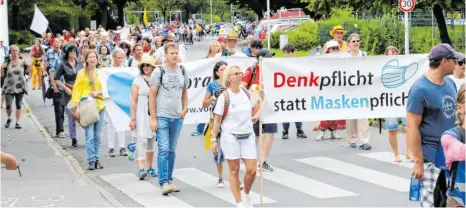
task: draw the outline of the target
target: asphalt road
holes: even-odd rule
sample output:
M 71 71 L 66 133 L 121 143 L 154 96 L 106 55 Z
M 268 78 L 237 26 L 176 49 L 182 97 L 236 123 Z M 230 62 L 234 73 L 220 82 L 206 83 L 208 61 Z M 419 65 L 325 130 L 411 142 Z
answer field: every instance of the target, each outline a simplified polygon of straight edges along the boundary
M 367 151 L 350 148 L 345 139 L 316 141 L 317 132 L 311 130 L 317 124 L 313 122 L 304 122 L 304 131 L 308 134 L 308 139 L 295 139 L 296 129 L 291 124 L 289 140 L 281 140 L 281 133 L 275 135 L 275 142 L 268 163 L 275 168 L 275 172 L 264 172 L 264 203 L 260 205 L 259 198 L 260 183 L 257 176 L 251 195 L 256 206 L 263 207 L 331 206 L 360 207 L 396 207 L 419 206 L 408 200 L 409 182 L 412 164 L 411 162 L 394 163 L 386 131 L 379 135 L 378 128 L 371 128 L 371 140 L 372 150 Z M 168 197 L 161 196 L 156 178 L 151 178 L 143 182 L 136 180 L 136 163 L 120 156 L 113 158 L 108 158 L 106 127 L 104 126 L 100 155 L 105 169 L 87 172 L 88 176 L 117 199 L 125 206 L 139 206 L 166 207 L 170 206 L 197 207 L 231 207 L 235 204 L 228 185 L 221 189 L 216 187 L 217 175 L 211 152 L 203 152 L 203 138 L 191 136 L 191 132 L 195 129 L 195 125 L 184 125 L 178 143 L 174 177 L 177 184 L 181 191 Z M 37 90 L 32 92 L 26 98 L 34 114 L 49 133 L 55 133 L 55 126 L 52 100 L 46 100 L 45 106 L 42 101 L 41 92 Z M 79 144 L 79 148 L 69 148 L 70 139 L 57 140 L 67 150 L 85 167 L 86 157 L 84 146 L 84 130 L 78 127 L 77 131 Z M 204 41 L 188 48 L 188 60 L 195 60 L 204 56 L 207 52 L 208 41 Z M 404 153 L 405 134 L 399 133 L 400 152 Z M 224 178 L 228 181 L 227 165 L 224 167 Z M 65 131 L 69 130 L 65 122 Z M 278 132 L 282 131 L 281 124 Z

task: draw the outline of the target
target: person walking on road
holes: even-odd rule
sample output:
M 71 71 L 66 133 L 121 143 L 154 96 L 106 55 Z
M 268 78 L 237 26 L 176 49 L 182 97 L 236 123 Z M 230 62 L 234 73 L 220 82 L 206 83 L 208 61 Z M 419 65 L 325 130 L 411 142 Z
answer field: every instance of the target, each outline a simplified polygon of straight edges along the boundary
M 10 60 L 3 64 L 1 68 L 1 77 L 5 76 L 4 84 L 2 87 L 4 94 L 5 92 L 6 108 L 6 112 L 8 117 L 4 128 L 9 128 L 12 121 L 11 115 L 12 113 L 12 107 L 13 99 L 15 99 L 16 113 L 16 122 L 15 129 L 20 129 L 22 128 L 19 122 L 21 118 L 22 110 L 22 102 L 24 94 L 28 94 L 28 90 L 27 83 L 25 75 L 30 73 L 30 63 L 21 59 L 20 58 L 20 48 L 13 44 L 10 48 Z M 3 74 L 5 71 L 6 68 L 6 74 Z
M 174 43 L 167 43 L 164 48 L 165 59 L 166 61 L 161 67 L 152 73 L 150 81 L 149 108 L 151 117 L 150 126 L 152 130 L 157 132 L 158 152 L 157 162 L 158 164 L 158 179 L 159 183 L 162 188 L 162 194 L 166 195 L 172 192 L 178 192 L 180 191 L 173 182 L 173 171 L 175 163 L 177 142 L 182 128 L 184 118 L 187 113 L 188 99 L 188 93 L 189 79 L 185 69 L 179 62 L 179 46 Z
M 118 142 L 119 152 L 120 156 L 128 156 L 128 152 L 125 145 L 126 145 L 126 131 L 124 131 L 116 132 L 114 127 L 113 124 L 109 124 L 107 128 L 108 149 L 108 155 L 111 157 L 115 157 L 117 153 L 115 151 L 115 138 Z M 115 48 L 112 52 L 113 65 L 111 66 L 115 68 L 122 67 L 123 67 L 125 60 L 125 52 L 123 49 L 119 48 Z M 107 117 L 110 117 L 107 111 Z
M 137 139 L 137 164 L 138 170 L 137 175 L 140 180 L 144 180 L 147 175 L 154 177 L 157 176 L 156 171 L 152 168 L 155 148 L 155 133 L 150 128 L 148 110 L 149 112 L 148 104 L 149 88 L 149 81 L 152 73 L 156 66 L 156 62 L 155 58 L 151 56 L 144 57 L 139 67 L 140 73 L 134 80 L 131 89 L 131 120 L 129 125 L 131 130 L 135 131 Z M 147 170 L 144 169 L 144 161 L 147 165 Z
M 455 127 L 456 110 L 455 108 L 456 87 L 454 81 L 447 76 L 452 74 L 457 64 L 457 60 L 462 56 L 454 50 L 449 44 L 440 44 L 433 47 L 429 55 L 429 68 L 427 72 L 417 80 L 411 87 L 409 91 L 407 105 L 407 138 L 411 144 L 414 158 L 414 165 L 412 174 L 415 179 L 420 180 L 421 188 L 421 198 L 420 203 L 421 207 L 434 207 L 434 189 L 440 169 L 436 168 L 434 162 L 441 136 L 446 130 Z
M 389 133 L 389 142 L 394 154 L 394 161 L 397 162 L 401 162 L 401 159 L 399 155 L 398 144 L 398 131 L 399 121 L 401 121 L 402 125 L 406 127 L 406 118 L 385 118 L 385 126 Z M 388 46 L 386 49 L 384 54 L 389 56 L 392 55 L 399 55 L 399 49 L 393 46 Z M 406 159 L 411 160 L 412 156 L 410 145 L 407 139 L 406 142 Z
M 36 38 L 35 43 L 30 52 L 30 53 L 32 60 L 32 67 L 31 65 L 32 73 L 31 77 L 32 81 L 32 88 L 34 91 L 37 87 L 37 89 L 41 89 L 42 83 L 42 77 L 43 73 L 42 62 L 43 57 L 45 54 L 45 52 L 41 45 L 41 40 Z
M 283 52 L 285 57 L 292 57 L 294 56 L 294 52 L 295 50 L 293 45 L 290 44 L 286 44 L 282 50 Z M 302 129 L 303 123 L 301 122 L 295 122 L 295 126 L 297 130 L 297 137 L 300 138 L 307 138 L 307 136 Z M 288 135 L 290 124 L 289 122 L 286 122 L 282 124 L 283 128 L 282 139 L 288 139 Z M 262 48 L 262 45 L 261 46 Z
M 274 134 L 278 132 L 278 126 L 276 123 L 272 123 L 262 124 L 262 128 L 263 138 L 259 137 L 261 132 L 259 132 L 260 129 L 259 122 L 255 122 L 253 126 L 255 137 L 256 135 L 256 143 L 258 143 L 260 139 L 264 139 L 263 147 L 262 156 L 264 160 L 262 165 L 265 170 L 270 172 L 274 170 L 266 161 L 271 151 L 274 141 Z M 260 75 L 262 68 L 261 69 L 258 62 L 252 66 L 247 68 L 242 78 L 242 86 L 249 90 L 252 85 L 260 85 Z M 275 54 L 270 52 L 266 49 L 262 49 L 256 53 L 256 57 L 259 59 L 260 57 L 269 58 L 274 56 Z M 303 132 L 302 130 L 298 130 L 297 135 Z M 261 85 L 259 89 L 264 89 Z M 258 164 L 258 168 L 259 168 L 261 164 Z
M 369 144 L 370 140 L 370 132 L 368 118 L 364 119 L 355 119 L 347 120 L 346 125 L 349 147 L 356 148 L 359 141 L 359 148 L 365 150 L 369 150 L 373 147 Z M 366 52 L 360 50 L 360 35 L 353 32 L 348 38 L 348 45 L 349 49 L 348 54 L 351 57 L 362 57 L 367 56 Z
M 103 169 L 103 167 L 99 159 L 99 155 L 101 139 L 101 132 L 104 121 L 104 111 L 105 105 L 102 93 L 102 84 L 99 77 L 97 69 L 98 59 L 98 55 L 96 51 L 92 50 L 85 55 L 86 67 L 82 70 L 78 72 L 72 94 L 71 101 L 78 105 L 77 106 L 75 114 L 79 119 L 80 115 L 80 103 L 82 99 L 91 99 L 95 100 L 99 114 L 99 120 L 92 124 L 84 128 L 86 140 L 86 149 L 88 164 L 87 170 Z
M 56 85 L 60 87 L 64 91 L 61 104 L 67 115 L 68 119 L 69 135 L 72 142 L 71 147 L 78 147 L 77 141 L 76 134 L 76 124 L 74 119 L 70 111 L 66 106 L 71 99 L 73 88 L 76 80 L 76 76 L 83 67 L 82 63 L 78 61 L 77 56 L 77 48 L 73 45 L 69 44 L 64 47 L 65 52 L 63 61 L 58 65 L 56 72 L 54 77 Z M 60 81 L 63 75 L 64 82 Z
M 219 95 L 216 90 L 223 88 L 222 84 L 223 76 L 225 70 L 227 66 L 227 63 L 223 61 L 218 61 L 214 67 L 213 72 L 213 80 L 209 83 L 207 87 L 207 91 L 203 101 L 203 108 L 207 108 L 213 104 L 217 99 Z M 217 169 L 218 177 L 217 187 L 222 188 L 224 187 L 223 174 L 223 163 L 225 159 L 223 153 L 220 148 L 214 155 L 214 160 Z M 210 134 L 212 132 L 206 132 L 206 134 Z M 217 139 L 217 145 L 218 143 L 218 138 Z
M 230 187 L 238 207 L 252 207 L 249 195 L 252 186 L 256 176 L 256 166 L 257 162 L 256 149 L 256 144 L 253 133 L 253 122 L 257 122 L 259 117 L 255 116 L 259 110 L 259 102 L 254 102 L 251 98 L 248 90 L 242 86 L 242 77 L 243 73 L 238 66 L 230 66 L 224 71 L 223 84 L 226 88 L 218 98 L 214 111 L 214 125 L 211 132 L 213 154 L 219 153 L 219 147 L 217 137 L 221 127 L 220 142 L 221 149 L 229 166 L 230 174 Z M 246 173 L 244 177 L 244 185 L 243 194 L 241 194 L 240 187 L 239 172 L 241 159 L 244 163 L 246 168 Z

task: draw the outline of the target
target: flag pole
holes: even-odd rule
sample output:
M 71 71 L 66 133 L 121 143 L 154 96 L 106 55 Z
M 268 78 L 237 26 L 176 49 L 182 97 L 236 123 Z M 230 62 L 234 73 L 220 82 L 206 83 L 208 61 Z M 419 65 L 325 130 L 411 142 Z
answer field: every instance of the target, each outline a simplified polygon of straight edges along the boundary
M 263 99 L 260 100 L 260 105 L 259 112 L 260 110 L 259 119 L 259 154 L 260 174 L 260 199 L 261 205 L 263 202 L 263 147 L 263 135 L 262 130 L 263 132 L 262 121 L 262 115 L 263 103 Z M 262 85 L 262 73 L 263 72 L 259 71 L 260 76 L 258 77 L 260 78 L 259 83 L 260 89 L 263 90 Z M 262 61 L 262 57 L 259 57 L 259 70 L 263 70 Z

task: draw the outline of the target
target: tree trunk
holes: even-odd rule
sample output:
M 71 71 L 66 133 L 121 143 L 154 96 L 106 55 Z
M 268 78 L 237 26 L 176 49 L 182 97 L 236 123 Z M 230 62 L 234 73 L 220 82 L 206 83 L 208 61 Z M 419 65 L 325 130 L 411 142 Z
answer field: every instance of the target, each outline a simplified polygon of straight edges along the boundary
M 103 28 L 107 28 L 107 21 L 108 11 L 107 4 L 102 4 L 100 8 L 101 8 L 101 21 L 100 25 L 101 24 Z
M 18 5 L 14 4 L 12 7 L 12 13 L 11 18 L 8 19 L 12 19 L 12 23 L 11 25 L 13 26 L 14 30 L 20 31 L 18 30 L 22 29 L 19 27 L 21 26 L 20 22 L 19 13 L 19 9 L 20 9 Z
M 124 5 L 117 4 L 118 18 L 118 25 L 123 27 L 124 25 Z
M 439 4 L 435 4 L 433 8 L 433 13 L 436 19 L 439 31 L 440 37 L 442 43 L 446 43 L 452 45 L 448 32 L 446 22 L 443 14 L 443 10 L 441 6 Z

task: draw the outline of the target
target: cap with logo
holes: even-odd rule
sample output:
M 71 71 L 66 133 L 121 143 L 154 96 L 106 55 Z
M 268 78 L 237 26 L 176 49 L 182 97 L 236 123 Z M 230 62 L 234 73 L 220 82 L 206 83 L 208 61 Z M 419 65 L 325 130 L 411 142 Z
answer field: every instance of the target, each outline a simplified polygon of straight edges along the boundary
M 457 52 L 453 49 L 451 45 L 444 43 L 440 44 L 439 44 L 433 47 L 429 55 L 429 60 L 434 60 L 439 61 L 445 59 L 455 59 L 459 60 L 464 59 L 464 55 L 461 54 Z

